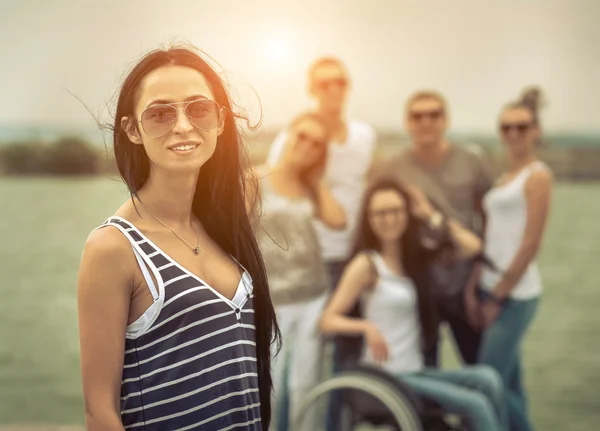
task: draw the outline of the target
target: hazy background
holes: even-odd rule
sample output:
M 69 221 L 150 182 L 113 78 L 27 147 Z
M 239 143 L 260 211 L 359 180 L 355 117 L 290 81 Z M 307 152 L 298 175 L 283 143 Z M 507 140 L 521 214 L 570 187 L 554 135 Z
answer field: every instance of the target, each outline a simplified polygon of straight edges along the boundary
M 0 17 L 0 56 L 3 60 L 0 75 L 4 103 L 0 105 L 0 125 L 41 125 L 92 126 L 90 115 L 64 88 L 78 95 L 94 112 L 101 111 L 117 90 L 126 70 L 145 52 L 169 41 L 184 38 L 209 53 L 225 70 L 239 102 L 257 119 L 260 107 L 251 87 L 260 97 L 265 128 L 278 128 L 310 102 L 305 93 L 307 65 L 317 56 L 329 54 L 337 55 L 347 64 L 354 82 L 349 113 L 382 129 L 399 129 L 402 105 L 408 94 L 418 88 L 431 87 L 441 90 L 450 100 L 454 130 L 492 132 L 500 106 L 518 95 L 522 87 L 534 83 L 543 86 L 551 103 L 543 116 L 547 131 L 600 132 L 600 26 L 600 3 L 596 0 L 441 0 L 419 1 L 383 0 L 278 1 L 274 0 L 116 1 L 2 1 Z
M 173 41 L 187 40 L 204 50 L 221 65 L 236 102 L 256 120 L 263 117 L 262 146 L 252 145 L 255 160 L 263 157 L 273 133 L 312 103 L 305 92 L 307 65 L 320 55 L 336 55 L 346 63 L 353 81 L 348 115 L 373 124 L 380 135 L 376 155 L 383 157 L 407 141 L 401 134 L 403 104 L 410 92 L 423 87 L 439 89 L 450 101 L 453 137 L 490 158 L 497 173 L 502 167 L 502 150 L 494 130 L 499 109 L 529 84 L 541 85 L 549 102 L 541 117 L 548 140 L 539 155 L 553 170 L 558 181 L 545 240 L 539 259 L 545 290 L 540 309 L 524 344 L 525 377 L 536 430 L 592 431 L 600 424 L 600 296 L 598 292 L 600 243 L 600 43 L 600 0 L 363 0 L 295 1 L 237 0 L 0 1 L 0 216 L 0 430 L 47 431 L 49 425 L 83 424 L 76 300 L 77 273 L 82 247 L 89 232 L 104 221 L 128 196 L 101 147 L 102 139 L 92 117 L 70 91 L 83 101 L 101 121 L 111 121 L 114 97 L 125 74 L 145 52 Z M 445 339 L 443 361 L 445 368 L 459 365 L 451 344 Z

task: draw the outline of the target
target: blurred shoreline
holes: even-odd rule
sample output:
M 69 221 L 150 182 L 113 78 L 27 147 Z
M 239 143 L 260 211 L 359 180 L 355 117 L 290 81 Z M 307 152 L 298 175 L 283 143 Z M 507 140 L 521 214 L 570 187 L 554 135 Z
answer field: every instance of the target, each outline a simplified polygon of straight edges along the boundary
M 102 131 L 96 127 L 76 127 L 15 126 L 0 126 L 0 176 L 65 175 L 100 175 L 117 173 L 112 151 L 112 137 L 109 129 Z M 558 179 L 576 181 L 600 180 L 600 133 L 582 133 L 557 132 L 544 134 L 543 144 L 538 150 L 539 157 L 549 165 Z M 451 141 L 468 149 L 487 159 L 496 175 L 505 168 L 504 153 L 496 135 L 489 133 L 456 131 L 447 134 Z M 253 164 L 262 164 L 266 159 L 270 145 L 280 130 L 261 128 L 256 131 L 241 130 Z M 375 162 L 385 159 L 410 144 L 406 135 L 398 131 L 376 129 L 378 137 L 375 155 Z
M 96 126 L 76 126 L 14 125 L 0 124 L 0 146 L 16 142 L 40 141 L 47 142 L 67 137 L 77 137 L 85 140 L 95 146 L 110 146 L 112 137 L 111 131 L 107 128 L 103 130 Z M 544 133 L 547 144 L 555 147 L 600 148 L 600 130 L 579 132 L 573 131 L 553 131 Z M 458 142 L 473 142 L 480 146 L 495 148 L 500 146 L 497 136 L 492 132 L 478 131 L 450 130 L 448 134 L 449 139 Z M 244 131 L 250 145 L 267 146 L 271 143 L 281 128 L 271 127 L 261 127 L 257 132 Z M 407 140 L 406 135 L 401 130 L 380 128 L 375 127 L 379 141 L 383 145 L 388 142 L 402 142 Z

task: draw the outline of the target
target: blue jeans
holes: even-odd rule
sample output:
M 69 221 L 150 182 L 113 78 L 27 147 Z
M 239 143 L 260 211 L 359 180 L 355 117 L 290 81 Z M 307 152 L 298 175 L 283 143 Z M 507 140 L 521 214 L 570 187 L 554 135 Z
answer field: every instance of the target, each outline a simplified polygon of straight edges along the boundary
M 477 365 L 475 366 L 468 366 L 454 370 L 443 370 L 432 368 L 427 368 L 422 371 L 414 373 L 403 373 L 397 377 L 420 396 L 426 399 L 436 402 L 444 411 L 458 415 L 467 422 L 470 431 L 507 431 L 506 399 L 501 378 L 495 370 L 486 366 Z
M 492 367 L 498 371 L 503 380 L 507 396 L 507 404 L 511 431 L 532 431 L 533 427 L 529 420 L 526 396 L 523 385 L 520 348 L 521 342 L 536 312 L 539 300 L 538 298 L 527 300 L 507 300 L 497 320 L 488 328 L 484 331 L 479 353 L 478 362 Z M 485 299 L 486 293 L 482 291 L 482 295 Z

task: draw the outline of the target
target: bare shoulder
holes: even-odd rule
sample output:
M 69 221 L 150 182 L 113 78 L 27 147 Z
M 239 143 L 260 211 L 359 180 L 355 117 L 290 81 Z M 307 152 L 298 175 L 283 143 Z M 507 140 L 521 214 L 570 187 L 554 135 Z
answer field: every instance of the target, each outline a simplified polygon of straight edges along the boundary
M 133 269 L 135 264 L 131 246 L 128 239 L 120 232 L 115 228 L 111 226 L 107 226 L 91 232 L 85 243 L 82 257 L 80 277 L 92 276 L 99 279 L 104 278 L 126 278 L 133 275 Z
M 357 254 L 349 263 L 346 269 L 348 273 L 358 277 L 370 277 L 373 272 L 373 263 L 371 258 L 367 252 L 364 251 Z
M 552 172 L 549 168 L 545 166 L 539 169 L 535 169 L 528 177 L 526 182 L 526 186 L 532 191 L 539 191 L 543 190 L 550 189 L 552 185 L 554 180 L 554 176 Z
M 84 252 L 96 258 L 109 259 L 113 260 L 120 259 L 131 253 L 131 246 L 129 240 L 120 232 L 115 228 L 111 226 L 106 226 L 92 231 L 85 242 Z

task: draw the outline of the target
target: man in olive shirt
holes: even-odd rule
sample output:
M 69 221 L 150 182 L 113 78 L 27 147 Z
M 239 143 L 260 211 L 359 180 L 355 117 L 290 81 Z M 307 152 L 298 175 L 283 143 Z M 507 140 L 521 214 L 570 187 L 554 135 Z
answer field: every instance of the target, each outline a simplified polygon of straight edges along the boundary
M 411 139 L 411 146 L 384 163 L 382 169 L 376 171 L 376 175 L 396 175 L 403 183 L 420 188 L 435 206 L 445 213 L 458 220 L 465 226 L 477 232 L 481 232 L 483 220 L 481 208 L 481 198 L 491 188 L 493 181 L 491 172 L 480 156 L 459 146 L 451 144 L 444 136 L 449 123 L 446 100 L 437 92 L 428 91 L 420 91 L 410 97 L 405 107 L 405 127 Z M 437 264 L 432 268 L 434 283 L 433 288 L 441 320 L 448 323 L 464 362 L 471 364 L 476 362 L 481 335 L 469 325 L 464 308 L 464 291 L 472 271 L 472 261 L 460 261 L 452 264 Z M 437 347 L 426 354 L 426 363 L 431 366 L 438 366 L 438 351 Z

